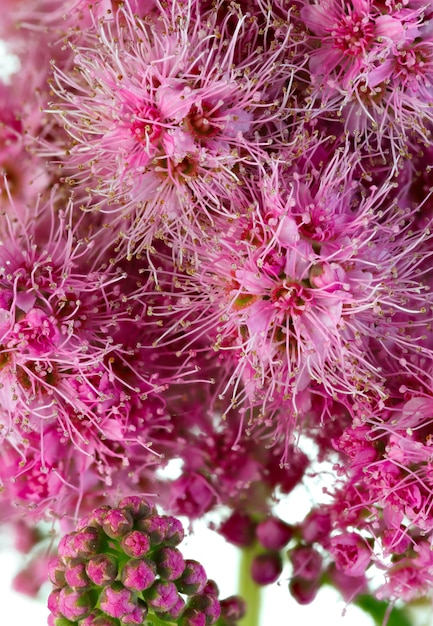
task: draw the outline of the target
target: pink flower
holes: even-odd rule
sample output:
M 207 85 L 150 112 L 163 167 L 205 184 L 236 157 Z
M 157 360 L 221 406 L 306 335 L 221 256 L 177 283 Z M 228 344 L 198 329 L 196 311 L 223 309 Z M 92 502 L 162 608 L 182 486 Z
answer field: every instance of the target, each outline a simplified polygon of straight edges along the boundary
M 420 541 L 415 549 L 415 555 L 411 557 L 398 560 L 394 565 L 390 567 L 387 573 L 387 580 L 379 589 L 376 594 L 379 599 L 393 597 L 402 599 L 405 602 L 409 602 L 422 595 L 426 595 L 433 581 L 433 574 L 431 550 L 429 545 L 425 541 Z
M 34 308 L 27 312 L 24 318 L 15 324 L 12 331 L 9 336 L 11 337 L 7 344 L 8 347 L 28 352 L 32 356 L 41 356 L 56 349 L 60 336 L 54 316 L 48 317 L 42 310 Z
M 174 240 L 179 248 L 184 238 L 207 237 L 207 229 L 218 215 L 234 215 L 231 200 L 239 184 L 237 167 L 264 154 L 254 134 L 283 114 L 282 103 L 275 101 L 274 96 L 290 75 L 290 70 L 280 61 L 285 47 L 269 45 L 257 52 L 243 55 L 243 41 L 257 25 L 233 15 L 236 25 L 235 32 L 226 32 L 227 24 L 223 23 L 219 32 L 217 11 L 210 11 L 205 20 L 191 14 L 182 4 L 173 3 L 173 15 L 179 15 L 176 20 L 160 6 L 158 18 L 153 23 L 136 17 L 128 4 L 119 9 L 116 20 L 105 18 L 73 43 L 74 65 L 80 68 L 80 82 L 61 68 L 55 70 L 54 87 L 58 100 L 52 107 L 53 114 L 60 120 L 73 140 L 65 164 L 83 188 L 95 197 L 92 208 L 105 212 L 120 230 L 119 239 L 127 255 L 147 249 L 155 236 Z M 228 48 L 220 44 L 220 39 L 230 41 Z M 124 32 L 128 32 L 128 44 L 125 43 Z
M 346 130 L 351 134 L 358 137 L 357 142 L 378 147 L 381 155 L 389 142 L 396 158 L 395 146 L 406 146 L 406 134 L 414 130 L 426 142 L 428 133 L 425 120 L 433 121 L 427 103 L 430 99 L 431 69 L 431 31 L 428 13 L 420 2 L 404 9 L 401 4 L 389 3 L 385 6 L 365 0 L 345 4 L 330 0 L 325 3 L 307 3 L 303 0 L 300 17 L 314 34 L 311 38 L 310 67 L 312 78 L 314 98 L 321 108 L 326 107 L 344 121 Z M 398 120 L 399 132 L 394 132 L 394 120 Z
M 351 533 L 345 533 L 331 537 L 329 544 L 329 551 L 335 561 L 336 568 L 347 575 L 357 577 L 362 576 L 372 560 L 372 552 L 366 541 L 358 534 L 353 532 Z
M 375 22 L 377 11 L 370 0 L 357 0 L 350 3 L 341 3 L 336 0 L 327 0 L 323 2 L 305 3 L 301 10 L 301 17 L 310 30 L 317 36 L 319 47 L 312 51 L 310 59 L 310 68 L 313 75 L 324 74 L 327 78 L 331 75 L 336 77 L 340 86 L 344 89 L 368 69 L 369 52 L 374 47 L 377 37 Z

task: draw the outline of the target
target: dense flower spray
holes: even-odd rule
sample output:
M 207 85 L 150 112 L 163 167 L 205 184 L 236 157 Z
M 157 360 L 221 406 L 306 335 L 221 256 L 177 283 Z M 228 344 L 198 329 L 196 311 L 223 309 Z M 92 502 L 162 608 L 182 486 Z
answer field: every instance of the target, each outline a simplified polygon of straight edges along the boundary
M 0 19 L 0 35 L 17 69 L 0 80 L 0 520 L 15 527 L 20 552 L 30 553 L 27 569 L 16 575 L 14 587 L 35 596 L 47 573 L 54 587 L 49 599 L 50 625 L 108 626 L 162 624 L 189 626 L 259 625 L 258 589 L 279 581 L 299 604 L 311 603 L 325 583 L 381 621 L 392 615 L 403 624 L 408 620 L 399 604 L 433 597 L 433 493 L 432 442 L 433 404 L 432 195 L 433 7 L 425 0 L 290 1 L 104 0 L 15 0 Z M 240 595 L 220 600 L 217 587 L 197 561 L 184 559 L 179 548 L 184 529 L 176 516 L 183 516 L 193 530 L 195 520 L 206 519 L 213 530 L 243 551 Z M 305 515 L 279 518 L 275 505 L 328 474 L 331 478 Z M 52 534 L 63 535 L 56 549 Z

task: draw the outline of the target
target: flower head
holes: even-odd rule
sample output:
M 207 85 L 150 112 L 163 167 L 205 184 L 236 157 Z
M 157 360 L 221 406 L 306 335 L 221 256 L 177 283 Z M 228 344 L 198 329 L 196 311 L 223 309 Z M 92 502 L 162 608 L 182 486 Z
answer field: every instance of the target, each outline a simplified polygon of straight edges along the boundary
M 276 99 L 278 88 L 290 75 L 291 68 L 280 60 L 284 48 L 268 43 L 265 48 L 242 47 L 245 38 L 258 30 L 256 23 L 232 8 L 230 16 L 236 23 L 233 33 L 226 20 L 219 26 L 217 11 L 209 10 L 204 21 L 194 14 L 189 3 L 185 5 L 174 2 L 171 15 L 161 4 L 157 20 L 153 21 L 137 17 L 128 5 L 118 11 L 115 19 L 104 19 L 71 44 L 79 74 L 78 80 L 60 68 L 54 70 L 53 87 L 59 99 L 52 107 L 53 115 L 62 120 L 73 140 L 65 165 L 74 169 L 74 181 L 103 201 L 94 202 L 91 210 L 97 209 L 109 215 L 108 220 L 122 225 L 119 230 L 119 245 L 128 255 L 149 248 L 154 237 L 167 239 L 180 249 L 183 240 L 207 237 L 207 232 L 219 214 L 232 215 L 236 210 L 229 201 L 239 184 L 239 166 L 265 154 L 256 138 L 258 129 L 267 127 L 284 115 L 281 100 Z

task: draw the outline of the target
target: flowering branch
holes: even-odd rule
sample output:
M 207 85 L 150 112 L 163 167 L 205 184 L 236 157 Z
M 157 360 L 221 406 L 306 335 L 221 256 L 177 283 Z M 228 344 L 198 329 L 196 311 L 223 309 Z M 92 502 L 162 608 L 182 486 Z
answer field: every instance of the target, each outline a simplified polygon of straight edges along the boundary
M 245 608 L 237 598 L 219 599 L 214 583 L 187 583 L 203 569 L 186 561 L 162 531 L 167 519 L 214 519 L 214 530 L 244 550 L 240 589 L 249 603 L 244 624 L 258 624 L 260 612 L 256 588 L 277 582 L 287 561 L 290 595 L 300 604 L 312 603 L 321 587 L 329 581 L 347 601 L 360 605 L 378 622 L 407 619 L 392 605 L 431 597 L 433 585 L 432 445 L 433 399 L 432 148 L 433 10 L 427 1 L 254 0 L 94 0 L 3 0 L 0 39 L 14 62 L 0 80 L 0 518 L 27 538 L 20 545 L 34 552 L 29 576 L 18 576 L 14 585 L 35 594 L 43 581 L 47 555 L 37 525 L 46 520 L 62 536 L 56 563 L 48 568 L 55 590 L 50 597 L 51 624 L 166 624 L 237 624 Z M 310 511 L 301 515 L 293 501 L 295 487 L 312 493 Z M 119 504 L 130 494 L 149 503 L 146 515 Z M 291 517 L 279 519 L 276 502 L 290 502 Z

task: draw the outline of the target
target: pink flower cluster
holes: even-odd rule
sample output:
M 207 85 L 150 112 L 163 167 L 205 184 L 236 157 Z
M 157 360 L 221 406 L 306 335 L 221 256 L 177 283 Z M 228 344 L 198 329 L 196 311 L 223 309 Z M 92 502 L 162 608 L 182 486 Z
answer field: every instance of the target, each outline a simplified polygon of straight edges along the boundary
M 223 506 L 228 515 L 217 530 L 238 546 L 258 549 L 251 571 L 256 584 L 268 584 L 280 578 L 285 560 L 291 565 L 289 592 L 301 603 L 311 602 L 324 582 L 332 582 L 349 602 L 367 591 L 392 602 L 433 595 L 433 396 L 432 197 L 433 7 L 428 1 L 246 0 L 234 4 L 225 0 L 95 0 L 6 0 L 6 15 L 0 19 L 0 38 L 21 63 L 21 68 L 0 84 L 0 519 L 30 533 L 39 520 L 55 519 L 65 531 L 97 505 L 112 505 L 127 494 L 157 493 L 164 512 L 195 520 Z M 304 519 L 279 520 L 273 509 L 275 501 L 285 499 L 323 465 L 334 468 L 332 482 Z M 62 601 L 68 612 L 76 603 L 82 567 L 77 565 Z M 162 472 L 173 460 L 182 468 L 175 479 Z

